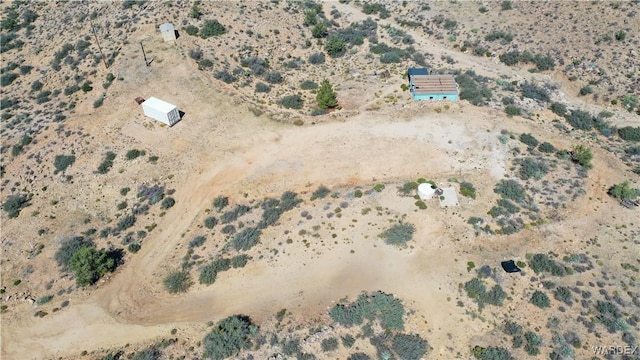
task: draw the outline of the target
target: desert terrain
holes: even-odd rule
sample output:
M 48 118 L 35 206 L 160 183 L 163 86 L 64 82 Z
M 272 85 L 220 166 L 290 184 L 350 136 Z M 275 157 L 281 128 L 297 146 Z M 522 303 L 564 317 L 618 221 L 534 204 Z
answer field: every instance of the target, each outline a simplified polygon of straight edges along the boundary
M 0 356 L 4 359 L 561 359 L 639 359 L 640 299 L 640 207 L 633 204 L 640 194 L 640 76 L 638 2 L 436 2 L 222 1 L 7 2 L 2 4 L 2 107 L 0 269 Z M 454 75 L 460 88 L 460 101 L 413 101 L 405 86 L 409 67 L 426 67 L 434 73 Z M 154 96 L 176 105 L 184 115 L 172 128 L 145 116 L 135 99 Z M 325 79 L 332 85 L 338 103 L 325 108 L 317 99 Z M 426 183 L 447 191 L 446 196 L 421 199 L 415 189 Z M 165 43 L 157 27 L 171 21 L 180 36 Z M 514 260 L 521 272 L 505 273 L 500 262 Z M 342 42 L 342 50 L 327 45 Z

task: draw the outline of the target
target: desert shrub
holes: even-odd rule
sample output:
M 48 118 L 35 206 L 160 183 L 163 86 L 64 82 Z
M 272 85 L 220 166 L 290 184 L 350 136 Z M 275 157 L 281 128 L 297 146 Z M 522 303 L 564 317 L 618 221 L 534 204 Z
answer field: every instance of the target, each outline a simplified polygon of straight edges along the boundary
M 64 270 L 68 270 L 69 268 L 70 261 L 75 252 L 82 248 L 87 247 L 93 246 L 93 242 L 89 239 L 85 238 L 81 236 L 73 236 L 62 241 L 61 245 L 55 253 L 54 258 L 59 266 Z
M 241 255 L 234 256 L 234 257 L 230 259 L 230 265 L 234 268 L 243 268 L 248 263 L 249 257 L 249 256 L 245 254 L 241 254 Z
M 402 246 L 406 246 L 406 243 L 411 240 L 415 231 L 415 227 L 411 224 L 405 223 L 400 223 L 392 225 L 392 227 L 384 231 L 380 236 L 380 237 L 384 238 L 386 243 L 390 245 Z
M 414 181 L 409 181 L 411 182 L 405 182 L 402 187 L 398 188 L 399 192 L 400 192 L 405 195 L 406 195 L 414 191 L 418 188 L 419 184 L 418 183 Z
M 216 71 L 214 74 L 214 78 L 215 78 L 228 84 L 230 84 L 236 81 L 238 79 L 227 70 L 219 70 L 221 71 Z
M 163 284 L 165 288 L 169 293 L 173 294 L 186 292 L 192 284 L 192 282 L 188 273 L 183 271 L 175 270 L 167 275 L 163 280 Z
M 162 358 L 162 352 L 155 346 L 151 346 L 151 347 L 138 351 L 132 354 L 128 357 L 128 359 L 133 360 L 158 360 Z
M 271 87 L 265 83 L 259 82 L 255 84 L 255 92 L 258 93 L 267 93 L 271 91 Z
M 49 302 L 53 299 L 53 295 L 48 294 L 50 295 L 45 295 L 40 297 L 36 300 L 36 304 L 39 305 L 43 305 Z
M 174 206 L 175 204 L 175 200 L 171 197 L 167 197 L 163 199 L 161 203 L 161 208 L 166 210 Z
M 314 90 L 318 88 L 318 84 L 314 82 L 309 80 L 306 80 L 301 83 L 300 88 L 303 90 Z
M 144 150 L 132 149 L 126 152 L 125 158 L 128 160 L 133 160 L 141 156 L 143 156 L 147 153 Z
M 157 184 L 150 186 L 143 184 L 139 186 L 138 191 L 137 197 L 141 198 L 143 200 L 148 200 L 149 205 L 153 205 L 161 201 L 164 197 L 165 187 Z
M 640 127 L 635 127 L 627 126 L 618 129 L 618 134 L 621 139 L 628 141 L 636 141 L 636 142 L 640 141 Z
M 466 72 L 456 76 L 455 79 L 460 89 L 459 97 L 464 100 L 468 100 L 471 104 L 478 106 L 483 105 L 492 98 L 492 91 L 485 85 L 488 79 L 477 75 L 472 70 L 467 70 Z
M 7 86 L 14 82 L 19 76 L 17 73 L 6 73 L 1 76 L 0 77 L 0 86 Z
M 550 101 L 550 96 L 549 91 L 545 89 L 545 88 L 529 82 L 525 82 L 520 85 L 520 89 L 523 96 L 529 98 L 547 102 Z
M 76 283 L 80 286 L 84 286 L 93 284 L 108 272 L 113 271 L 116 265 L 115 261 L 104 249 L 98 250 L 92 246 L 84 246 L 74 252 L 69 261 L 69 268 L 75 273 Z
M 485 40 L 488 41 L 502 40 L 503 43 L 507 43 L 512 41 L 514 36 L 510 33 L 506 32 L 502 30 L 495 30 L 485 36 Z
M 276 71 L 269 71 L 264 74 L 264 79 L 269 83 L 274 84 L 278 84 L 282 83 L 284 79 L 283 78 L 280 72 Z
M 348 334 L 341 336 L 341 340 L 342 344 L 345 348 L 351 348 L 354 344 L 356 340 L 352 335 Z
M 323 352 L 327 352 L 332 351 L 338 349 L 339 345 L 337 338 L 333 337 L 329 337 L 331 338 L 326 338 L 321 341 L 321 348 Z
M 203 245 L 206 240 L 206 237 L 204 236 L 195 236 L 188 244 L 188 248 L 193 248 L 198 247 Z
M 460 183 L 460 191 L 463 196 L 468 197 L 475 199 L 476 197 L 476 190 L 472 183 L 468 182 L 464 182 Z
M 316 23 L 312 29 L 312 35 L 314 38 L 318 38 L 318 39 L 326 37 L 328 34 L 327 27 L 325 23 L 319 22 L 320 23 Z
M 536 65 L 536 69 L 540 71 L 552 70 L 555 66 L 555 60 L 551 57 L 547 55 L 544 55 L 536 54 L 533 59 L 533 61 Z
M 108 151 L 105 156 L 105 158 L 102 162 L 98 167 L 97 172 L 101 174 L 105 174 L 110 170 L 113 165 L 113 161 L 115 160 L 116 154 L 110 151 Z
M 481 360 L 515 360 L 515 359 L 506 348 L 490 346 L 485 348 L 479 346 L 475 346 L 472 350 L 472 354 L 476 359 Z
M 141 248 L 141 247 L 140 243 L 136 242 L 129 244 L 127 248 L 129 252 L 133 253 L 137 253 Z
M 334 57 L 334 58 L 343 55 L 346 49 L 346 42 L 342 38 L 337 36 L 336 34 L 331 34 L 327 39 L 325 45 L 325 50 L 329 56 Z
M 229 205 L 229 198 L 221 195 L 221 196 L 216 197 L 213 202 L 213 207 L 219 212 L 224 208 Z
M 539 142 L 535 137 L 530 134 L 529 134 L 524 133 L 519 136 L 519 140 L 523 143 L 531 147 L 534 147 L 538 145 L 540 143 Z
M 309 63 L 313 65 L 317 65 L 325 63 L 325 57 L 324 53 L 318 52 L 314 52 L 316 53 L 311 54 L 308 59 Z
M 591 169 L 592 167 L 591 160 L 593 159 L 593 155 L 590 148 L 588 148 L 582 145 L 578 145 L 573 147 L 572 160 L 582 166 L 586 169 Z
M 214 263 L 210 263 L 210 264 L 203 266 L 200 270 L 199 281 L 201 284 L 210 285 L 214 283 L 216 281 L 218 270 L 215 264 Z
M 517 64 L 520 60 L 520 52 L 517 50 L 512 50 L 514 51 L 509 51 L 503 54 L 499 55 L 499 60 L 503 63 L 510 66 Z
M 238 205 L 237 205 L 232 209 L 224 213 L 221 217 L 221 221 L 223 224 L 227 224 L 232 222 L 236 220 L 243 215 L 249 212 L 250 212 L 251 208 L 246 205 L 240 204 Z
M 328 188 L 323 185 L 320 185 L 312 194 L 310 200 L 320 199 L 325 198 L 328 194 L 329 196 L 330 191 Z
M 56 170 L 56 172 L 62 172 L 64 171 L 75 162 L 76 159 L 74 155 L 56 155 L 55 159 L 54 160 L 54 166 Z
M 544 272 L 550 273 L 555 276 L 562 276 L 566 275 L 566 271 L 562 266 L 552 259 L 549 258 L 548 255 L 539 253 L 532 256 L 530 262 L 529 260 L 529 265 L 533 271 L 537 274 Z
M 505 321 L 502 327 L 502 331 L 506 334 L 511 336 L 515 336 L 520 335 L 523 333 L 523 327 L 517 323 L 516 322 L 507 320 L 508 321 Z
M 395 353 L 402 359 L 422 359 L 427 352 L 429 346 L 426 340 L 422 339 L 419 335 L 415 334 L 397 334 L 393 336 L 392 344 L 392 348 Z
M 513 105 L 510 104 L 510 105 L 505 106 L 505 113 L 509 116 L 519 116 L 522 114 L 522 110 L 520 107 Z
M 14 218 L 19 216 L 21 209 L 29 205 L 30 196 L 28 196 L 21 194 L 13 194 L 6 197 L 5 201 L 2 205 L 3 210 L 7 213 L 8 218 Z
M 593 93 L 593 89 L 590 85 L 586 85 L 580 89 L 579 92 L 579 96 L 584 96 Z
M 249 250 L 258 243 L 261 234 L 260 230 L 254 227 L 245 228 L 234 236 L 231 242 L 232 245 L 235 250 Z
M 512 10 L 512 4 L 510 0 L 503 0 L 501 4 L 501 10 L 505 11 L 510 10 Z
M 345 326 L 349 327 L 362 324 L 365 319 L 372 321 L 379 320 L 382 327 L 385 331 L 400 330 L 404 330 L 404 325 L 403 318 L 404 312 L 404 308 L 401 302 L 392 295 L 378 291 L 370 294 L 362 293 L 355 302 L 348 304 L 338 304 L 330 309 L 329 314 L 333 321 Z
M 504 301 L 506 298 L 506 294 L 502 288 L 498 285 L 494 285 L 489 291 L 486 290 L 486 286 L 482 280 L 476 277 L 465 283 L 464 288 L 468 296 L 476 302 L 481 309 L 487 304 L 498 306 L 502 306 Z
M 567 108 L 564 104 L 556 102 L 553 102 L 550 107 L 550 110 L 557 115 L 560 116 L 564 117 L 567 112 Z
M 631 183 L 627 180 L 622 183 L 615 185 L 608 190 L 608 194 L 613 197 L 620 200 L 632 200 L 639 196 L 640 196 L 640 189 L 631 187 Z
M 543 177 L 548 173 L 549 169 L 546 163 L 543 159 L 538 160 L 531 158 L 526 158 L 520 163 L 519 177 L 524 180 L 533 179 L 539 180 Z
M 301 109 L 303 106 L 304 102 L 300 95 L 288 95 L 290 96 L 285 96 L 281 98 L 278 102 L 279 104 L 285 108 L 290 109 Z
M 554 298 L 567 304 L 567 305 L 571 305 L 573 297 L 571 292 L 568 288 L 563 286 L 558 286 L 554 291 Z
M 198 27 L 197 27 L 193 25 L 188 25 L 184 27 L 185 32 L 189 35 L 192 36 L 197 36 L 197 35 L 199 31 Z
M 283 340 L 282 344 L 282 350 L 284 354 L 284 355 L 288 356 L 295 355 L 295 354 L 301 352 L 300 341 L 298 338 L 290 338 L 292 339 L 287 339 Z
M 131 227 L 135 224 L 136 220 L 136 216 L 132 214 L 124 217 L 119 221 L 116 227 L 115 231 L 118 232 L 125 230 Z
M 543 142 L 538 146 L 538 150 L 541 152 L 546 153 L 555 153 L 557 150 L 553 145 L 548 142 Z
M 567 118 L 567 122 L 575 128 L 583 130 L 591 130 L 594 125 L 595 118 L 589 113 L 585 111 L 579 110 L 572 110 Z
M 371 360 L 371 358 L 366 354 L 361 352 L 357 352 L 350 355 L 347 359 L 348 360 Z
M 220 23 L 215 19 L 213 20 L 206 20 L 202 27 L 199 31 L 200 37 L 204 39 L 214 36 L 220 36 L 226 32 L 226 28 Z
M 213 229 L 218 223 L 218 222 L 217 218 L 213 217 L 207 217 L 204 221 L 204 226 L 209 229 Z
M 540 308 L 546 308 L 550 307 L 550 300 L 548 296 L 544 293 L 538 290 L 536 290 L 532 295 L 530 299 L 530 303 Z
M 236 231 L 235 225 L 229 224 L 222 227 L 221 232 L 224 234 L 234 234 Z
M 628 329 L 628 325 L 625 321 L 621 312 L 618 307 L 614 304 L 610 302 L 606 302 L 598 300 L 596 306 L 597 315 L 595 316 L 596 320 L 604 325 L 610 333 L 614 333 L 619 330 L 626 330 L 627 327 Z
M 236 355 L 242 350 L 249 349 L 252 343 L 250 340 L 258 334 L 259 330 L 257 326 L 253 325 L 249 317 L 242 315 L 233 315 L 218 322 L 203 340 L 203 344 L 204 350 L 203 357 L 217 360 L 221 360 Z
M 507 199 L 513 200 L 517 202 L 524 200 L 525 196 L 525 189 L 516 181 L 511 179 L 509 180 L 501 180 L 494 188 L 494 192 L 499 194 L 503 197 Z

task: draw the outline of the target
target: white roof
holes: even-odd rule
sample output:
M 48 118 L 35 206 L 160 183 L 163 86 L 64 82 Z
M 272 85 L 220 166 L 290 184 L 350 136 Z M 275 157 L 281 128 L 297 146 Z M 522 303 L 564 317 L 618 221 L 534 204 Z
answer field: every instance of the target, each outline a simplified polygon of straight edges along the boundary
M 174 31 L 174 26 L 170 23 L 165 23 L 161 25 L 160 26 L 160 31 L 163 32 L 170 32 Z
M 154 97 L 150 97 L 150 98 L 146 100 L 143 104 L 143 106 L 148 106 L 161 111 L 165 113 L 168 113 L 176 108 L 176 106 L 159 99 Z

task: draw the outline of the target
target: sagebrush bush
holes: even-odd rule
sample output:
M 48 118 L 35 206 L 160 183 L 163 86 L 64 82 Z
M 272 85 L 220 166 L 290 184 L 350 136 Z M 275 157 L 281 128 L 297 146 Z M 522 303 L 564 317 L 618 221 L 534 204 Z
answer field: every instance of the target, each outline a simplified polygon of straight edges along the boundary
M 326 338 L 321 341 L 321 348 L 323 352 L 327 352 L 332 351 L 338 349 L 339 345 L 337 338 L 333 337 L 328 337 L 330 338 Z
M 303 90 L 314 90 L 318 88 L 318 84 L 314 82 L 309 80 L 306 80 L 301 83 L 300 88 Z
M 261 231 L 254 227 L 246 227 L 241 231 L 234 236 L 231 243 L 235 250 L 248 250 L 255 246 L 259 242 Z
M 290 109 L 300 109 L 304 106 L 304 102 L 301 96 L 296 94 L 297 95 L 290 95 L 282 97 L 278 102 L 279 104 L 285 108 Z
M 216 197 L 213 202 L 213 207 L 219 212 L 224 208 L 229 205 L 229 198 L 221 195 L 221 196 Z
M 508 180 L 501 180 L 494 188 L 494 192 L 499 194 L 504 198 L 513 200 L 517 202 L 524 200 L 525 196 L 525 189 L 516 181 L 512 179 Z
M 258 93 L 267 93 L 271 91 L 271 87 L 265 83 L 259 82 L 255 84 L 255 92 Z
M 639 142 L 640 140 L 640 127 L 635 127 L 627 126 L 618 129 L 618 134 L 621 139 L 628 141 L 632 141 Z
M 316 53 L 311 54 L 308 59 L 309 63 L 313 65 L 319 65 L 325 63 L 325 57 L 324 53 L 318 52 L 314 52 Z
M 546 308 L 550 307 L 550 300 L 548 296 L 544 293 L 538 290 L 536 290 L 532 295 L 530 299 L 530 303 L 540 308 Z
M 203 245 L 206 240 L 206 237 L 204 236 L 195 236 L 188 244 L 188 248 L 193 248 L 198 247 Z
M 208 229 L 213 229 L 218 223 L 218 222 L 217 218 L 213 217 L 207 217 L 204 221 L 204 226 Z
M 175 200 L 171 197 L 167 197 L 163 199 L 161 203 L 161 208 L 166 210 L 174 206 L 175 204 Z
M 225 359 L 237 354 L 242 350 L 249 349 L 252 344 L 251 339 L 259 334 L 259 328 L 253 325 L 249 317 L 242 315 L 233 315 L 218 322 L 213 328 L 205 337 L 203 341 L 204 352 L 203 354 L 204 358 L 217 359 Z
M 542 179 L 549 171 L 549 169 L 546 163 L 543 159 L 536 159 L 528 157 L 523 160 L 520 165 L 519 176 L 521 179 L 526 180 L 533 178 L 533 179 L 538 180 Z
M 394 225 L 390 228 L 384 231 L 380 236 L 385 239 L 385 241 L 387 244 L 399 246 L 406 246 L 406 243 L 411 240 L 415 231 L 415 227 L 411 224 L 407 223 L 399 223 Z
M 215 20 L 206 20 L 199 32 L 201 38 L 205 39 L 209 37 L 223 35 L 226 31 L 226 29 L 221 23 L 214 19 Z
M 14 218 L 19 216 L 21 209 L 29 205 L 29 201 L 32 196 L 28 196 L 21 194 L 12 194 L 7 197 L 5 201 L 2 205 L 3 210 L 6 212 L 9 218 Z
M 460 183 L 460 191 L 463 196 L 468 197 L 475 199 L 476 197 L 476 190 L 472 183 L 468 182 L 464 182 Z
M 429 346 L 427 341 L 423 339 L 417 334 L 397 334 L 393 337 L 392 344 L 392 348 L 397 355 L 402 359 L 422 359 L 427 352 Z
M 540 253 L 532 256 L 529 262 L 529 265 L 533 271 L 537 274 L 544 272 L 548 272 L 555 276 L 562 276 L 566 275 L 566 272 L 563 266 L 562 266 L 545 254 Z
M 56 172 L 62 172 L 64 171 L 75 162 L 76 158 L 74 155 L 56 155 L 55 159 L 54 160 L 54 166 L 56 170 Z
M 172 294 L 186 292 L 192 284 L 189 274 L 187 272 L 175 270 L 171 272 L 164 278 L 163 283 L 164 286 L 167 291 Z

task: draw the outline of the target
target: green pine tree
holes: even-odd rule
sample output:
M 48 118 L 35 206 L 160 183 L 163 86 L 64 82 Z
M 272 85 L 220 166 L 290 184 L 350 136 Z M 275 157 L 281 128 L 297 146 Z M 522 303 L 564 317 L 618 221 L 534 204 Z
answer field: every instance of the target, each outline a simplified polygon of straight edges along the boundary
M 81 286 L 89 285 L 94 283 L 104 275 L 115 268 L 115 260 L 109 256 L 104 249 L 98 250 L 91 246 L 85 246 L 76 251 L 70 259 L 69 267 L 75 274 L 77 284 Z
M 337 96 L 332 87 L 329 81 L 325 78 L 320 85 L 317 91 L 316 100 L 319 107 L 323 109 L 331 108 L 336 107 L 338 103 L 337 100 Z

